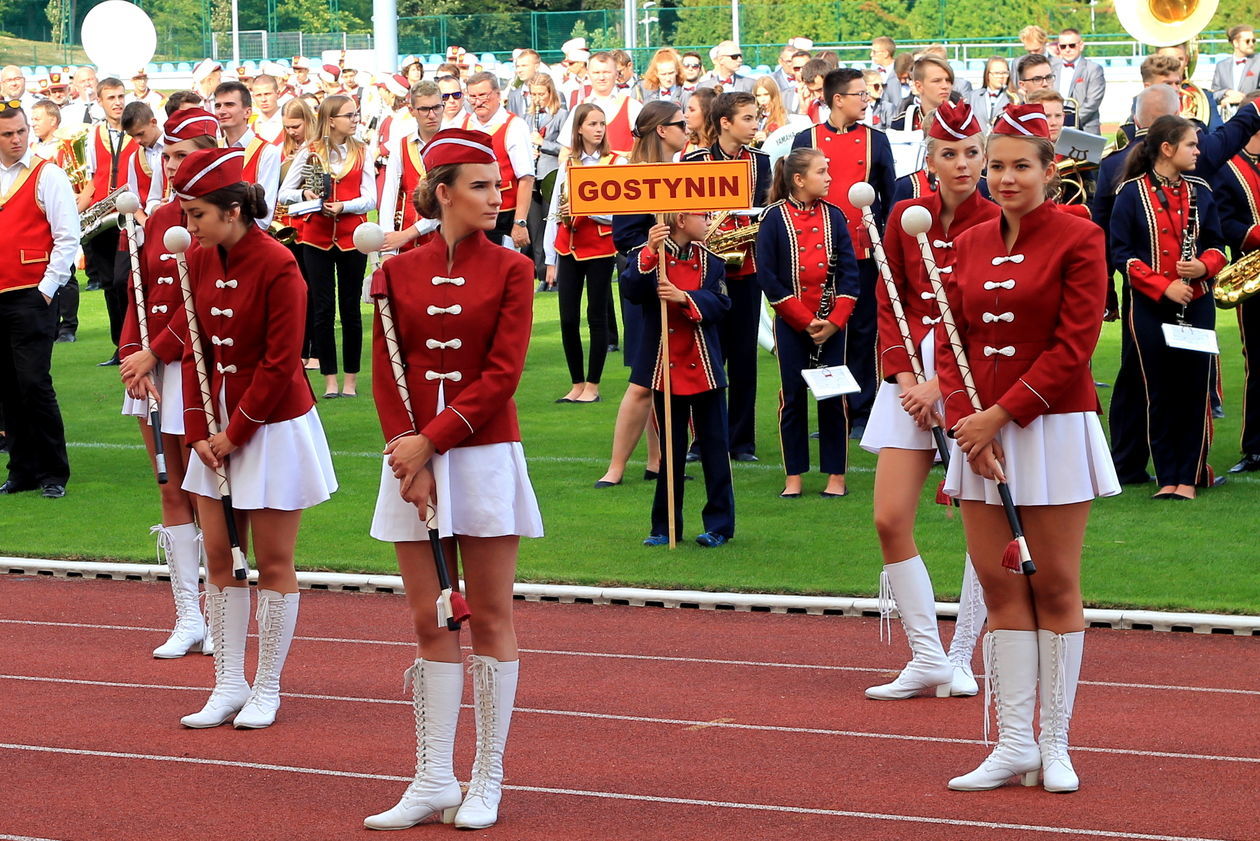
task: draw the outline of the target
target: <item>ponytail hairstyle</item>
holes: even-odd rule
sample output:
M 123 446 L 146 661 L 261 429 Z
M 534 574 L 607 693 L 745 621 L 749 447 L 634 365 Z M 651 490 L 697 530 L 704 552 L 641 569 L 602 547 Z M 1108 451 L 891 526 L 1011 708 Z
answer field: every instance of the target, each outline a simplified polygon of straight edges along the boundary
M 811 147 L 800 147 L 792 150 L 789 154 L 778 160 L 775 164 L 767 201 L 771 203 L 779 202 L 791 197 L 794 185 L 794 177 L 799 174 L 803 175 L 818 157 L 824 156 L 819 149 Z
M 668 162 L 670 158 L 662 147 L 661 138 L 657 131 L 658 127 L 674 120 L 681 110 L 676 103 L 665 100 L 657 100 L 644 105 L 636 119 L 633 131 L 634 141 L 629 157 L 630 163 L 657 163 Z
M 738 91 L 719 94 L 713 101 L 708 113 L 710 144 L 717 141 L 721 134 L 721 123 L 724 118 L 733 122 L 736 112 L 742 107 L 751 105 L 756 111 L 756 97 L 751 93 Z
M 243 181 L 220 188 L 201 198 L 225 213 L 234 208 L 239 208 L 241 221 L 247 226 L 253 225 L 255 221 L 267 217 L 267 208 L 263 186 L 256 184 Z
M 1145 138 L 1136 143 L 1126 159 L 1124 173 L 1121 179 L 1126 181 L 1153 171 L 1156 162 L 1160 156 L 1162 146 L 1165 142 L 1176 146 L 1185 136 L 1186 132 L 1194 129 L 1194 125 L 1184 118 L 1176 115 L 1167 115 L 1157 118 L 1148 130 Z

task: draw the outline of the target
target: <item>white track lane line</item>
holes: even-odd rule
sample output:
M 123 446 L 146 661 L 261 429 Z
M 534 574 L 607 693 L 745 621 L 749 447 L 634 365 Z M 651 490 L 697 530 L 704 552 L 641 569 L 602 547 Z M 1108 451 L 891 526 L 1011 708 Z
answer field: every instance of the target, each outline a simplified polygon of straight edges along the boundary
M 31 836 L 23 836 L 8 834 L 0 834 L 0 841 L 58 841 L 54 839 L 39 838 Z
M 984 740 L 806 727 L 678 719 L 585 711 L 516 707 L 515 713 L 649 724 L 663 726 L 730 730 L 917 742 L 935 744 L 985 745 Z M 205 687 L 137 683 L 5 674 L 0 674 L 0 680 L 166 691 L 207 692 Z M 1201 754 L 1141 750 L 1112 747 L 1088 747 L 1073 744 L 1073 751 L 1188 760 L 1260 764 L 1260 757 Z M 283 697 L 296 699 L 367 704 L 411 706 L 410 700 L 286 692 L 281 692 Z M 471 704 L 462 704 L 463 709 L 472 709 Z
M 1056 835 L 1103 837 L 1128 841 L 1230 841 L 1222 839 L 1128 832 L 1031 824 L 1021 824 L 843 810 L 813 808 L 776 804 L 765 804 L 669 797 L 621 792 L 611 792 L 509 784 L 502 786 L 505 790 L 537 794 L 641 802 L 744 811 L 757 811 L 944 826 L 1035 832 Z M 6 750 L 146 761 L 165 762 L 358 779 L 410 783 L 410 777 L 352 772 L 329 769 L 211 759 L 194 757 L 64 748 L 53 746 L 0 743 L 0 750 Z
M 747 667 L 888 674 L 897 669 L 816 664 L 786 663 L 709 658 L 678 657 L 659 655 L 521 648 L 522 653 L 541 655 L 633 660 Z M 1083 680 L 1080 685 L 1173 692 L 1188 692 L 1260 696 L 1260 690 L 1152 684 L 1129 682 L 1093 681 Z M 141 626 L 62 622 L 0 618 L 0 624 L 5 624 L 161 633 L 168 635 L 171 629 Z M 295 636 L 296 641 L 338 644 L 395 647 L 414 647 L 415 642 L 331 637 Z

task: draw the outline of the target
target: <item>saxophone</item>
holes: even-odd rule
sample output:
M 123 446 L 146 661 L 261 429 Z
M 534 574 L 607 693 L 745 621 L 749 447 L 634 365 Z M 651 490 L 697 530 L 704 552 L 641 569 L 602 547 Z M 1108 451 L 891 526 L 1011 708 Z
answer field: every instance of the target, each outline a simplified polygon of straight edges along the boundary
M 116 207 L 117 197 L 128 189 L 125 184 L 116 188 L 103 199 L 89 206 L 80 216 L 81 236 L 81 244 L 86 244 L 104 232 L 117 226 L 119 217 Z
M 718 230 L 731 216 L 730 211 L 722 211 L 715 214 L 706 232 L 705 246 L 722 257 L 728 268 L 737 269 L 743 265 L 748 249 L 754 245 L 759 231 L 760 222 L 739 226 L 736 218 L 737 226 L 729 230 Z

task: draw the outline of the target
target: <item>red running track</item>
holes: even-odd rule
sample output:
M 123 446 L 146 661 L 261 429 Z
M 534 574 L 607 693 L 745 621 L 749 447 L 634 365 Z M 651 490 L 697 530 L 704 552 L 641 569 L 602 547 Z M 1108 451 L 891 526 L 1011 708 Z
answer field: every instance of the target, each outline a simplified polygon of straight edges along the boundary
M 515 841 L 779 838 L 960 839 L 1130 838 L 1158 841 L 1255 839 L 1260 833 L 1260 647 L 1254 638 L 1098 630 L 1089 632 L 1072 742 L 1083 790 L 1068 796 L 1012 786 L 990 793 L 950 793 L 944 783 L 982 759 L 980 698 L 867 702 L 861 690 L 904 664 L 904 640 L 882 646 L 874 619 L 517 602 L 523 671 L 507 759 L 507 791 L 499 826 L 487 831 Z M 404 599 L 394 595 L 307 591 L 283 686 L 286 696 L 277 724 L 263 731 L 185 730 L 177 719 L 201 707 L 212 679 L 211 659 L 200 655 L 160 662 L 148 654 L 166 635 L 172 607 L 165 584 L 0 576 L 0 767 L 4 771 L 0 839 L 142 841 L 197 837 L 254 840 L 371 838 L 361 819 L 396 802 L 415 761 L 410 706 L 402 694 L 401 672 L 413 658 Z M 465 777 L 471 765 L 472 717 L 465 709 L 458 742 L 456 771 Z M 424 824 L 409 837 L 450 836 L 451 827 Z

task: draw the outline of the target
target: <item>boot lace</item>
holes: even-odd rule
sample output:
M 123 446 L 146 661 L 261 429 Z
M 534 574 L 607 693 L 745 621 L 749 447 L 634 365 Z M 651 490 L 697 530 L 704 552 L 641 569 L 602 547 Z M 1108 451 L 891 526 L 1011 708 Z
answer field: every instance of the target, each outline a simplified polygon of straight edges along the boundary
M 1051 692 L 1051 709 L 1042 711 L 1046 716 L 1046 721 L 1042 729 L 1040 744 L 1044 762 L 1068 759 L 1067 745 L 1070 714 L 1067 708 L 1066 691 L 1066 658 L 1063 650 L 1064 640 L 1062 635 L 1054 634 L 1051 638 L 1051 654 L 1054 664 Z
M 427 714 L 428 710 L 423 697 L 424 675 L 424 660 L 417 659 L 412 666 L 404 670 L 403 694 L 411 692 L 415 714 L 416 760 L 416 774 L 404 794 L 404 800 L 420 796 L 422 782 L 426 776 L 428 763 Z
M 226 619 L 226 612 L 227 594 L 223 592 L 213 594 L 203 593 L 206 603 L 207 620 L 209 624 L 209 632 L 213 634 L 216 640 L 221 638 Z M 211 696 L 211 701 L 226 683 L 226 673 L 227 669 L 226 652 L 224 646 L 216 646 L 213 655 L 215 674 L 215 686 Z
M 877 600 L 879 615 L 879 627 L 880 641 L 892 645 L 892 624 L 891 615 L 895 606 L 895 602 L 887 570 L 881 570 Z
M 249 703 L 278 703 L 279 683 L 276 666 L 287 603 L 284 598 L 260 597 L 256 613 L 259 632 L 259 656 L 257 674 Z
M 975 639 L 979 605 L 983 603 L 983 589 L 973 569 L 967 580 L 968 594 L 966 610 L 957 617 L 954 636 L 954 640 L 969 639 Z M 949 654 L 949 658 L 952 664 L 968 670 L 971 662 L 971 650 L 964 652 L 961 645 L 957 646 L 951 641 L 951 648 Z
M 485 798 L 494 781 L 496 753 L 495 738 L 497 731 L 497 708 L 495 702 L 497 691 L 497 673 L 492 664 L 487 658 L 471 655 L 469 669 L 473 677 L 476 702 L 476 753 L 467 797 Z

